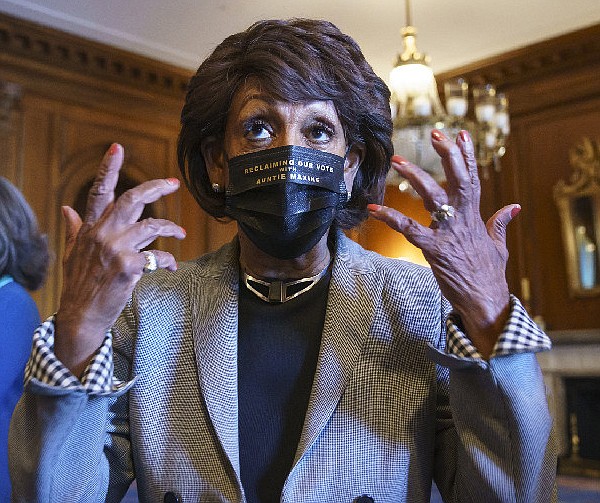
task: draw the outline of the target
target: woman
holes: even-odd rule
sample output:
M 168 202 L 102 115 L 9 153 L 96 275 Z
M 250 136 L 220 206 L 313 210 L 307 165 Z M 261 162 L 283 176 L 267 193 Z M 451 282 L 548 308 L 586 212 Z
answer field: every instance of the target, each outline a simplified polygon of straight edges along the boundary
M 8 435 L 10 418 L 23 389 L 24 368 L 31 350 L 32 331 L 41 323 L 37 307 L 27 290 L 36 290 L 43 284 L 47 272 L 49 257 L 46 236 L 39 233 L 35 216 L 25 199 L 18 189 L 5 178 L 0 176 L 0 332 L 3 345 L 3 350 L 0 357 L 1 377 L 0 399 L 2 404 L 0 411 L 0 501 L 9 501 L 11 492 L 8 465 Z
M 14 417 L 11 442 L 16 501 L 119 501 L 134 477 L 143 501 L 427 502 L 433 477 L 447 501 L 548 501 L 555 467 L 550 442 L 550 421 L 535 353 L 550 344 L 507 290 L 505 228 L 519 206 L 504 207 L 485 226 L 478 213 L 479 186 L 471 141 L 464 131 L 455 144 L 435 130 L 432 141 L 447 171 L 447 192 L 417 167 L 392 154 L 389 91 L 366 62 L 356 43 L 328 22 L 305 20 L 260 22 L 221 43 L 192 78 L 183 111 L 178 155 L 185 182 L 200 204 L 212 217 L 237 220 L 238 237 L 219 251 L 180 265 L 166 251 L 139 252 L 158 236 L 184 237 L 185 231 L 169 220 L 138 221 L 143 206 L 177 190 L 177 180 L 148 181 L 112 201 L 124 149 L 114 143 L 102 161 L 83 222 L 71 208 L 65 208 L 67 235 L 64 287 L 59 311 L 37 331 L 26 393 Z M 387 222 L 423 250 L 432 271 L 365 251 L 340 232 L 365 220 L 369 215 Z M 390 159 L 393 168 L 410 180 L 437 221 L 428 229 L 380 203 Z

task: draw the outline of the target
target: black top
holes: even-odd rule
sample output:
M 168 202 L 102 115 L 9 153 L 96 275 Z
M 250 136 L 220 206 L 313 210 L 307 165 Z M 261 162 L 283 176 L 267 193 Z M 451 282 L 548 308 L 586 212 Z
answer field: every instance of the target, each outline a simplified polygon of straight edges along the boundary
M 271 304 L 260 299 L 240 281 L 238 349 L 239 438 L 241 478 L 248 503 L 264 503 L 279 502 L 283 486 L 291 468 L 301 433 L 316 367 L 326 309 L 330 273 L 328 272 L 312 289 L 285 303 Z

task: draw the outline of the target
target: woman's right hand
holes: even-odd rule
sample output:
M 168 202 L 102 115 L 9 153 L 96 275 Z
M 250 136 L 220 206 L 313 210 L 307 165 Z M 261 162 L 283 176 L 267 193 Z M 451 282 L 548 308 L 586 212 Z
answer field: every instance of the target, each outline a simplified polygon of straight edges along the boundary
M 113 324 L 123 309 L 143 271 L 146 261 L 145 255 L 139 251 L 159 237 L 174 237 L 182 240 L 185 236 L 185 230 L 171 221 L 151 218 L 138 221 L 146 204 L 153 203 L 163 196 L 175 192 L 179 187 L 179 181 L 173 178 L 152 180 L 130 189 L 115 201 L 114 192 L 124 157 L 122 145 L 113 144 L 105 154 L 88 196 L 86 211 L 83 222 L 75 210 L 67 206 L 62 208 L 66 224 L 65 253 L 63 260 L 63 284 L 59 309 L 56 316 L 54 353 L 69 368 L 74 375 L 80 377 L 93 355 L 102 343 L 106 332 Z M 169 252 L 153 251 L 159 267 L 173 270 L 177 268 L 175 259 Z

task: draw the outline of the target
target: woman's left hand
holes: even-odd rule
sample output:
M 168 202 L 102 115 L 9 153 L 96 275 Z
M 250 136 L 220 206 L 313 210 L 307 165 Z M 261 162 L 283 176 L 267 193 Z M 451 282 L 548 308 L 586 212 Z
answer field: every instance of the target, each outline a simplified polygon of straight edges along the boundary
M 506 206 L 496 212 L 485 224 L 482 220 L 479 207 L 481 190 L 473 144 L 467 131 L 461 131 L 455 143 L 436 129 L 432 133 L 432 145 L 440 156 L 447 180 L 446 190 L 436 183 L 429 174 L 399 156 L 393 156 L 391 160 L 392 168 L 409 181 L 414 189 L 422 197 L 426 209 L 431 212 L 437 211 L 444 205 L 450 205 L 454 215 L 433 222 L 428 228 L 394 209 L 378 205 L 368 205 L 371 215 L 402 234 L 413 244 L 421 249 L 430 266 L 443 294 L 460 316 L 469 338 L 485 359 L 489 357 L 509 314 L 509 293 L 506 277 L 506 266 L 508 258 L 506 243 L 506 226 L 520 210 L 520 206 L 515 204 Z

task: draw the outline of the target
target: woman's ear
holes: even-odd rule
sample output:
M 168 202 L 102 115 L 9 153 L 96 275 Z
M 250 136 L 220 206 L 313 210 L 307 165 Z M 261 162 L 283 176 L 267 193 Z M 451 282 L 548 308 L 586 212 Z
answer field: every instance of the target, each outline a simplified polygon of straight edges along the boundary
M 200 148 L 205 161 L 207 171 L 211 184 L 218 184 L 222 191 L 224 191 L 228 184 L 228 176 L 229 174 L 222 141 L 215 136 L 210 136 L 202 140 Z
M 365 152 L 365 146 L 362 142 L 357 142 L 352 144 L 345 158 L 344 171 L 344 179 L 348 193 L 351 193 L 356 174 L 364 158 Z

